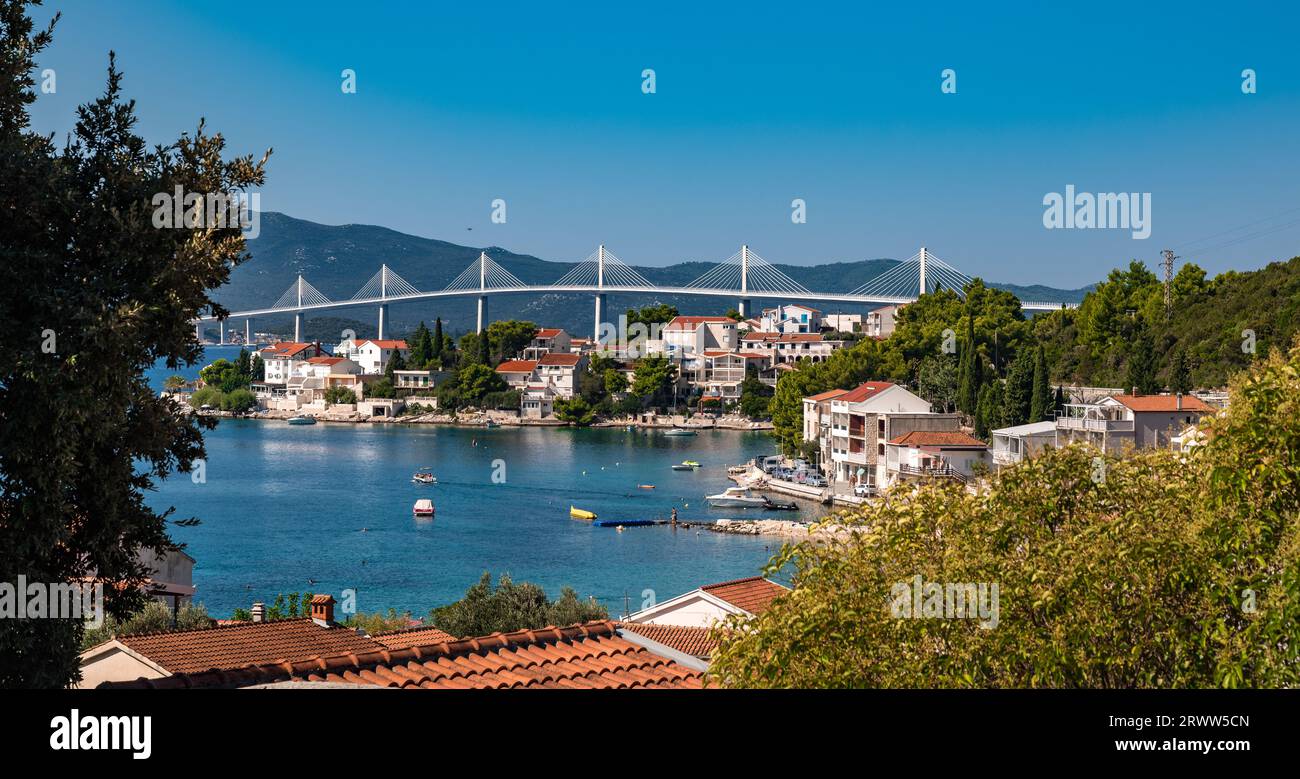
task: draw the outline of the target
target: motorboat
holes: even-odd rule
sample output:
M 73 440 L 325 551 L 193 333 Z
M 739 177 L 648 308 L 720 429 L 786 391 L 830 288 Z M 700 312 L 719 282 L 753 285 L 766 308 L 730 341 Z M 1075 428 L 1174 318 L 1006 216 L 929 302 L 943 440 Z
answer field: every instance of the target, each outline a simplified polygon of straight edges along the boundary
M 313 416 L 301 414 L 289 418 L 286 422 L 290 425 L 311 425 L 316 424 L 316 420 Z
M 641 484 L 637 486 L 639 489 L 648 490 L 652 490 L 656 488 L 655 485 L 649 484 Z
M 422 469 L 412 474 L 412 482 L 422 484 L 437 484 L 437 477 L 430 471 L 427 469 Z
M 748 474 L 749 470 L 749 466 L 743 465 L 736 466 L 731 466 L 727 468 L 727 474 L 735 476 Z
M 700 467 L 700 463 L 696 461 L 686 460 L 679 464 L 675 464 L 670 467 L 674 470 L 681 471 L 692 471 Z
M 432 517 L 435 513 L 435 508 L 433 502 L 429 499 L 421 499 L 416 501 L 413 508 L 413 514 L 418 517 Z
M 665 431 L 664 435 L 669 436 L 695 436 L 697 431 L 680 428 L 674 428 L 669 430 Z
M 705 496 L 711 507 L 719 508 L 730 507 L 751 508 L 760 508 L 765 506 L 765 498 L 753 495 L 747 487 L 732 487 L 716 495 Z
M 588 520 L 593 520 L 597 518 L 597 514 L 587 510 L 579 509 L 571 505 L 570 512 L 570 516 L 574 518 Z
M 762 496 L 764 510 L 773 510 L 796 511 L 799 509 L 798 505 L 792 501 L 776 501 L 767 496 Z

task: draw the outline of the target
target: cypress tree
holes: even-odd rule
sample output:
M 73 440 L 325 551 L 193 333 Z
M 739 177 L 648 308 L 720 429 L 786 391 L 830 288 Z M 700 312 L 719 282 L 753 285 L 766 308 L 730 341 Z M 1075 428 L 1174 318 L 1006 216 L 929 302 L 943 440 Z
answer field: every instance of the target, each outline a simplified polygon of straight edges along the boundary
M 980 390 L 974 422 L 974 433 L 977 438 L 988 440 L 992 422 L 993 410 L 990 405 L 992 392 L 992 386 L 986 383 Z
M 1033 355 L 1026 349 L 1022 349 L 1013 362 L 1009 370 L 1003 397 L 1002 425 L 1013 426 L 1024 424 L 1029 421 L 1033 390 Z
M 1153 394 L 1157 388 L 1154 351 L 1149 334 L 1144 330 L 1134 339 L 1132 348 L 1130 352 L 1126 375 L 1126 391 L 1131 391 L 1135 388 L 1139 394 Z
M 1030 413 L 1030 422 L 1045 421 L 1050 416 L 1053 406 L 1053 394 L 1050 384 L 1044 349 L 1040 345 L 1036 350 L 1033 377 L 1033 384 Z
M 491 367 L 489 340 L 488 334 L 486 330 L 478 334 L 478 362 L 486 366 Z
M 442 324 L 439 316 L 435 323 L 435 327 L 432 339 L 430 354 L 430 359 L 441 362 L 443 349 L 443 342 L 444 338 Z
M 1191 390 L 1191 382 L 1185 353 L 1181 345 L 1175 351 L 1172 357 L 1169 382 L 1171 391 L 1175 393 L 1188 394 Z
M 967 332 L 959 373 L 959 382 L 957 404 L 960 411 L 968 415 L 974 415 L 978 401 L 979 377 L 977 372 L 979 368 L 976 358 L 976 349 L 973 319 L 973 314 L 967 314 Z

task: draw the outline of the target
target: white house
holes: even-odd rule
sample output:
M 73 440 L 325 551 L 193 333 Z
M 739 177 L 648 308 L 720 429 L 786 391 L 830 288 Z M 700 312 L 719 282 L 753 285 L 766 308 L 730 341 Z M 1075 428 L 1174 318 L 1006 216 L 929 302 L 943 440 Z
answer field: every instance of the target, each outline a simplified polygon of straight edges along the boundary
M 820 332 L 808 333 L 780 333 L 748 332 L 741 338 L 743 350 L 768 354 L 774 364 L 793 363 L 801 359 L 806 358 L 815 363 L 825 361 L 836 350 L 843 346 L 844 342 L 840 340 L 826 340 Z
M 536 374 L 540 380 L 552 386 L 557 396 L 564 398 L 572 398 L 578 391 L 578 377 L 586 370 L 587 360 L 585 355 L 566 353 L 544 353 L 537 362 Z
M 551 353 L 566 353 L 572 351 L 572 344 L 573 340 L 563 329 L 555 328 L 544 328 L 538 330 L 529 346 L 524 349 L 521 358 L 528 360 L 539 360 L 543 355 Z
M 787 304 L 764 310 L 761 314 L 759 331 L 770 333 L 815 333 L 819 331 L 821 311 L 807 306 L 795 304 Z
M 964 483 L 976 474 L 980 465 L 988 463 L 988 451 L 986 443 L 959 431 L 914 430 L 889 441 L 886 445 L 886 487 L 900 481 L 924 477 L 937 477 L 952 478 Z
M 318 343 L 292 342 L 282 342 L 263 348 L 257 353 L 261 359 L 264 367 L 264 383 L 268 385 L 286 385 L 291 377 L 300 374 L 301 366 L 306 363 L 309 359 L 326 355 Z
M 1057 446 L 1064 446 L 1076 442 L 1088 443 L 1108 453 L 1121 454 L 1131 448 L 1162 448 L 1170 445 L 1186 427 L 1197 423 L 1204 414 L 1211 413 L 1215 410 L 1193 395 L 1139 395 L 1135 393 L 1107 396 L 1094 403 L 1068 403 L 1055 420 Z
M 628 616 L 624 622 L 648 624 L 702 627 L 708 627 L 733 615 L 751 617 L 767 610 L 775 599 L 791 591 L 787 587 L 762 577 L 751 577 L 704 586 L 649 607 Z
M 389 360 L 396 354 L 400 353 L 404 360 L 409 356 L 409 348 L 405 340 L 388 340 L 366 339 L 358 343 L 355 354 L 350 357 L 361 366 L 365 374 L 380 374 L 385 373 Z
M 737 322 L 729 317 L 721 316 L 677 316 L 665 325 L 662 332 L 663 339 L 667 353 L 675 359 L 683 359 L 696 356 L 707 350 L 730 351 L 737 347 Z
M 862 327 L 862 331 L 865 335 L 876 338 L 886 338 L 893 334 L 895 327 L 895 320 L 897 312 L 902 308 L 898 305 L 891 305 L 874 310 L 867 315 Z
M 507 360 L 498 365 L 495 370 L 512 389 L 522 390 L 528 385 L 538 380 L 537 370 L 539 361 L 533 360 Z
M 551 384 L 530 384 L 521 390 L 521 414 L 523 418 L 539 419 L 553 415 L 556 394 Z
M 1051 420 L 991 430 L 992 440 L 991 453 L 993 463 L 999 467 L 1009 466 L 1038 455 L 1044 449 L 1055 444 L 1056 436 L 1056 423 Z

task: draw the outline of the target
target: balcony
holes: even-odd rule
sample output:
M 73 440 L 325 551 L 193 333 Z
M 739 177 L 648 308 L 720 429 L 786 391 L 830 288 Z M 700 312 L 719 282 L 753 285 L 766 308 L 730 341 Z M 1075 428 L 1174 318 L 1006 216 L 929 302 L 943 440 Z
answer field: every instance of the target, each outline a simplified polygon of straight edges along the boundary
M 1064 416 L 1059 416 L 1056 420 L 1057 429 L 1068 430 L 1077 430 L 1106 433 L 1134 432 L 1134 422 L 1129 420 Z

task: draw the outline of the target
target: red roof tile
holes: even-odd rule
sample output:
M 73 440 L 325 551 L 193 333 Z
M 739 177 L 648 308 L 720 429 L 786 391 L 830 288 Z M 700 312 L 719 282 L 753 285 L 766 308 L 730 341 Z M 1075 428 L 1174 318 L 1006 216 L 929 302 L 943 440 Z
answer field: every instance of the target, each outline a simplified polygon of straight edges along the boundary
M 1131 410 L 1138 412 L 1176 412 L 1180 411 L 1199 412 L 1203 413 L 1213 411 L 1210 407 L 1198 398 L 1191 395 L 1182 395 L 1182 409 L 1178 408 L 1178 397 L 1174 395 L 1131 395 L 1126 394 L 1110 396 Z
M 539 361 L 539 365 L 560 366 L 576 366 L 578 362 L 582 359 L 581 355 L 566 353 L 549 353 L 542 355 Z
M 838 397 L 847 393 L 847 390 L 839 389 L 835 389 L 824 392 L 814 395 L 805 397 L 804 400 L 811 400 L 817 402 L 838 398 Z
M 248 665 L 283 661 L 294 662 L 316 657 L 341 653 L 374 651 L 382 645 L 347 628 L 339 627 L 326 628 L 316 624 L 310 618 L 257 622 L 195 630 L 164 632 L 117 637 L 121 643 L 172 673 L 188 673 L 218 669 L 233 669 Z
M 760 576 L 756 576 L 703 586 L 700 589 L 716 597 L 752 614 L 759 614 L 766 610 L 774 599 L 790 590 L 786 587 Z
M 404 340 L 399 340 L 387 339 L 383 340 L 371 339 L 365 339 L 357 343 L 361 345 L 368 343 L 373 344 L 382 349 L 396 349 L 405 350 L 410 349 Z
M 537 368 L 538 362 L 534 360 L 511 360 L 502 362 L 495 370 L 502 373 L 530 373 Z
M 668 322 L 664 329 L 671 330 L 695 330 L 700 324 L 709 323 L 730 323 L 735 324 L 735 320 L 725 316 L 677 316 Z
M 456 641 L 456 637 L 436 627 L 424 626 L 414 628 L 390 631 L 373 634 L 370 637 L 390 650 L 443 643 Z
M 334 365 L 344 360 L 346 358 L 338 357 L 333 357 L 319 356 L 308 359 L 307 362 L 312 364 L 327 365 Z
M 554 338 L 564 332 L 562 329 L 556 328 L 543 328 L 536 333 L 535 338 Z
M 251 665 L 243 668 L 101 684 L 100 688 L 169 688 L 236 687 L 289 681 L 342 683 L 412 689 L 491 689 L 520 688 L 595 689 L 628 688 L 701 688 L 702 674 L 660 656 L 617 635 L 614 624 L 607 621 L 569 627 L 528 630 L 403 649 L 339 654 L 305 661 Z
M 665 625 L 642 623 L 629 623 L 625 622 L 618 625 L 622 630 L 630 631 L 693 657 L 708 658 L 716 648 L 717 642 L 710 637 L 710 628 L 704 627 Z
M 921 431 L 917 430 L 897 437 L 888 443 L 894 444 L 912 446 L 962 447 L 977 448 L 987 448 L 987 444 L 964 433 L 953 431 Z
M 864 383 L 835 399 L 842 402 L 862 402 L 885 390 L 894 387 L 894 384 L 887 382 L 870 381 Z

